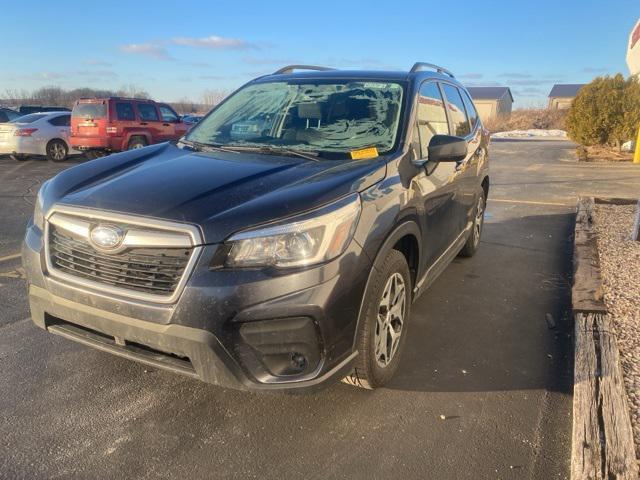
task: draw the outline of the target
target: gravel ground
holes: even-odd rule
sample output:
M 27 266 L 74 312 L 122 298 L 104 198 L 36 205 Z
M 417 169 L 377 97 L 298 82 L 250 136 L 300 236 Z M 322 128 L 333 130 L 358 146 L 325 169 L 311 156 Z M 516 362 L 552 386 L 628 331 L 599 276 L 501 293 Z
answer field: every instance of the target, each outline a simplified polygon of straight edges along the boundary
M 620 353 L 625 385 L 630 406 L 636 449 L 636 457 L 640 459 L 640 242 L 630 240 L 636 208 L 636 205 L 596 205 L 596 224 L 598 245 L 604 284 L 605 299 L 607 307 L 613 318 Z

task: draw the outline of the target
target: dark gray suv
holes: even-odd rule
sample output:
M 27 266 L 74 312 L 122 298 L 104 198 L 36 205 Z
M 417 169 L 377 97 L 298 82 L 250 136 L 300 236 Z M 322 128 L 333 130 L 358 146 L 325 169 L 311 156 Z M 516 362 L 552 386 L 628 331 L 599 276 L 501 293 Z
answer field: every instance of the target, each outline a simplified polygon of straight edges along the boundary
M 384 385 L 396 370 L 410 327 L 410 305 L 457 255 L 470 256 L 478 249 L 488 191 L 488 138 L 466 89 L 446 69 L 418 62 L 409 72 L 342 71 L 306 66 L 290 66 L 247 83 L 207 115 L 181 140 L 112 155 L 67 169 L 42 185 L 22 249 L 32 316 L 36 326 L 104 351 L 220 385 L 251 390 L 308 389 L 344 378 L 367 389 Z

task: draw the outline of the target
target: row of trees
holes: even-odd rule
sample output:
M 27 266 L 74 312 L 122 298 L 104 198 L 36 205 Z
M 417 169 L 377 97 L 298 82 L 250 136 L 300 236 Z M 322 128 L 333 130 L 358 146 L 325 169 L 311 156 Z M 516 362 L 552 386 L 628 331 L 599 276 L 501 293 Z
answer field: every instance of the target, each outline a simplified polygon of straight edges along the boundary
M 566 120 L 567 132 L 571 139 L 585 146 L 602 145 L 620 148 L 624 142 L 634 138 L 640 126 L 640 82 L 636 76 L 626 79 L 620 74 L 613 77 L 598 77 L 589 84 L 582 88 L 574 100 Z
M 68 90 L 54 86 L 40 88 L 32 91 L 9 89 L 0 94 L 0 105 L 11 106 L 17 106 L 29 104 L 66 107 L 70 108 L 78 98 L 102 98 L 112 96 L 116 96 L 147 99 L 152 98 L 146 90 L 135 85 L 126 85 L 117 90 L 113 90 L 86 88 L 77 88 Z M 200 103 L 185 97 L 179 101 L 170 103 L 178 113 L 183 114 L 195 112 L 206 112 L 221 101 L 230 93 L 226 90 L 205 90 Z

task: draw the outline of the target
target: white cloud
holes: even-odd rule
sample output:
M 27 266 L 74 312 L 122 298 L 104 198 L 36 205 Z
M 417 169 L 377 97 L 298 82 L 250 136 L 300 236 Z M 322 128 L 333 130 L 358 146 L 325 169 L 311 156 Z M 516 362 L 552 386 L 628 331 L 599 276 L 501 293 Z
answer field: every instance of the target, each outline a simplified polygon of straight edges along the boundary
M 84 66 L 85 65 L 92 66 L 99 66 L 108 67 L 112 65 L 111 63 L 100 59 L 92 58 L 90 58 L 83 61 Z
M 87 77 L 115 78 L 119 76 L 115 71 L 109 70 L 78 70 L 76 73 L 77 75 Z
M 132 44 L 122 45 L 119 49 L 123 52 L 129 54 L 141 55 L 160 60 L 172 60 L 172 58 L 169 54 L 164 46 L 156 43 L 143 43 L 141 44 Z
M 244 50 L 257 48 L 257 46 L 251 43 L 241 39 L 222 37 L 213 35 L 206 37 L 199 38 L 183 37 L 177 37 L 172 39 L 172 43 L 177 45 L 212 49 L 227 50 Z

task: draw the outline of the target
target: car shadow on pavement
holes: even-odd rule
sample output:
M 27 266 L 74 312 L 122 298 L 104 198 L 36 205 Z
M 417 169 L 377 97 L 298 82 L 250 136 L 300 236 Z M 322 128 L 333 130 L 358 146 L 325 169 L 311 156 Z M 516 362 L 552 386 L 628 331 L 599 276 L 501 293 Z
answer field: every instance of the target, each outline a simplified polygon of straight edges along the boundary
M 542 389 L 571 393 L 572 388 L 572 356 L 570 303 L 572 264 L 572 242 L 574 213 L 528 216 L 486 224 L 481 248 L 473 259 L 457 258 L 428 291 L 414 303 L 408 333 L 407 343 L 399 369 L 388 388 L 413 391 L 460 392 Z

